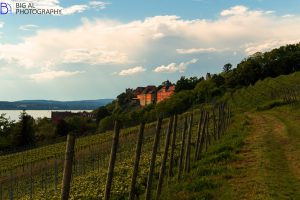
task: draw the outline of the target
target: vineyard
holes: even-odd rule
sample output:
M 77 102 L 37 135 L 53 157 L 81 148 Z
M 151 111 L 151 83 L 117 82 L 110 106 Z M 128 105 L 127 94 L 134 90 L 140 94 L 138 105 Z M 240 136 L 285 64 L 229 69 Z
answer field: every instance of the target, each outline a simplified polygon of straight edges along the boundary
M 169 179 L 180 179 L 184 174 L 189 172 L 191 162 L 200 159 L 203 151 L 207 151 L 209 144 L 218 139 L 224 134 L 230 119 L 229 108 L 222 104 L 217 106 L 209 105 L 202 109 L 176 116 L 164 120 L 160 118 L 157 123 L 148 124 L 137 127 L 121 130 L 117 122 L 114 139 L 112 132 L 85 137 L 77 139 L 74 148 L 69 170 L 66 171 L 65 151 L 66 143 L 60 143 L 28 151 L 1 157 L 1 164 L 0 195 L 1 199 L 60 199 L 61 195 L 66 195 L 73 199 L 110 199 L 122 199 L 130 195 L 131 199 L 145 195 L 149 200 L 157 185 L 156 197 L 159 197 L 163 184 L 164 176 Z M 66 173 L 72 174 L 72 178 L 65 184 Z M 135 153 L 136 144 L 139 144 L 136 151 L 140 153 Z M 134 170 L 135 178 L 131 178 Z M 70 192 L 65 193 L 70 187 Z
M 281 105 L 288 104 L 298 103 L 300 99 L 300 72 L 295 73 L 290 75 L 283 75 L 276 78 L 268 78 L 262 81 L 259 81 L 255 84 L 239 90 L 230 95 L 229 99 L 230 105 L 238 109 L 236 111 L 242 111 L 254 109 L 260 110 L 269 109 L 273 107 Z
M 300 88 L 300 73 L 295 73 L 291 75 L 269 78 L 262 81 L 258 81 L 255 85 L 240 89 L 233 93 L 224 96 L 228 104 L 207 104 L 201 105 L 200 109 L 196 109 L 180 115 L 175 115 L 167 119 L 159 118 L 157 122 L 147 124 L 143 123 L 139 126 L 125 129 L 121 129 L 122 122 L 116 121 L 114 131 L 83 137 L 68 136 L 68 141 L 38 148 L 18 153 L 10 154 L 0 157 L 0 200 L 9 199 L 103 199 L 138 199 L 142 198 L 149 199 L 163 199 L 165 188 L 171 183 L 177 183 L 189 175 L 192 165 L 202 160 L 206 163 L 205 156 L 209 149 L 222 139 L 231 123 L 237 115 L 246 111 L 261 111 L 268 110 L 274 107 L 285 105 L 298 105 Z

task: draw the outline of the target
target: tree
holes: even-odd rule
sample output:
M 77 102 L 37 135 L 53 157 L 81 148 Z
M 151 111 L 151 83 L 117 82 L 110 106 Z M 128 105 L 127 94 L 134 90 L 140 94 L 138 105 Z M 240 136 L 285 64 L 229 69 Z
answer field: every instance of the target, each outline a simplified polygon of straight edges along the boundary
M 78 135 L 84 134 L 85 132 L 89 130 L 87 118 L 79 116 L 75 116 L 71 117 L 67 117 L 66 119 L 66 123 L 68 124 L 68 131 Z
M 14 132 L 14 140 L 13 142 L 18 146 L 22 146 L 31 145 L 35 144 L 35 136 L 34 123 L 34 119 L 24 111 L 20 114 L 19 118 L 19 122 L 16 124 Z
M 106 107 L 104 106 L 102 106 L 100 107 L 94 111 L 96 114 L 96 122 L 98 125 L 100 121 L 104 118 L 110 115 L 110 113 Z
M 112 116 L 108 116 L 106 117 L 100 121 L 98 129 L 100 132 L 104 132 L 108 130 L 113 130 L 115 118 Z
M 172 85 L 172 83 L 168 80 L 165 81 L 161 83 L 163 84 L 160 85 L 168 87 Z
M 1 114 L 0 117 L 0 136 L 4 137 L 8 136 L 12 127 L 14 122 L 9 120 L 9 119 L 5 117 L 5 114 Z
M 212 81 L 216 84 L 217 87 L 219 87 L 225 84 L 225 78 L 221 75 L 214 74 L 212 77 Z
M 190 90 L 194 89 L 198 82 L 202 81 L 205 78 L 201 78 L 199 79 L 196 77 L 185 78 L 185 76 L 183 76 L 177 81 L 176 85 L 175 90 L 176 93 L 183 90 Z
M 227 73 L 227 72 L 231 71 L 232 67 L 232 64 L 228 63 L 223 66 L 223 71 Z
M 39 118 L 35 120 L 35 135 L 38 141 L 39 140 L 48 140 L 54 138 L 55 138 L 56 134 L 55 133 L 55 126 L 52 121 L 52 120 L 46 117 L 42 118 Z
M 168 80 L 164 81 L 161 83 L 162 84 L 158 86 L 157 89 L 158 90 L 159 90 L 163 87 L 170 87 L 172 84 L 173 83 Z
M 132 101 L 132 100 L 134 97 L 134 90 L 129 88 L 127 88 L 124 92 L 117 96 L 117 103 L 118 107 L 122 108 L 120 109 L 125 109 Z
M 55 130 L 55 134 L 58 136 L 66 136 L 69 132 L 69 127 L 65 120 L 60 120 L 56 126 Z
M 14 121 L 10 121 L 9 118 L 7 118 L 6 119 L 5 114 L 1 114 L 0 117 L 0 150 L 8 148 L 10 145 L 11 147 L 11 138 L 12 130 L 14 126 Z

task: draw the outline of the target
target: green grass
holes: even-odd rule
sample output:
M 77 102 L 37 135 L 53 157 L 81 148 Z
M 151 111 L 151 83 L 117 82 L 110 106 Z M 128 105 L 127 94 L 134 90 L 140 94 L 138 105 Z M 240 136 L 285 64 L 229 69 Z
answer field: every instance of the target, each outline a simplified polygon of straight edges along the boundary
M 204 153 L 201 160 L 192 164 L 192 170 L 190 174 L 185 175 L 183 179 L 178 183 L 174 180 L 171 181 L 165 189 L 162 199 L 184 199 L 188 200 L 209 199 L 216 199 L 221 198 L 221 196 L 229 192 L 225 192 L 227 183 L 227 180 L 231 179 L 237 171 L 229 165 L 236 159 L 239 151 L 244 144 L 244 140 L 250 130 L 247 120 L 245 116 L 239 115 L 241 116 L 236 117 L 234 122 L 224 137 L 210 146 L 208 152 Z
M 283 99 L 283 92 L 290 90 L 295 90 L 299 91 L 300 80 L 300 72 L 298 72 L 288 75 L 282 75 L 278 77 L 274 78 L 267 78 L 261 81 L 256 82 L 256 84 L 240 89 L 236 91 L 230 96 L 229 101 L 233 108 L 235 108 L 239 112 L 259 110 L 266 110 L 271 109 L 274 107 L 282 106 L 284 104 Z M 298 93 L 298 99 L 299 97 L 299 92 Z
M 289 168 L 289 161 L 286 156 L 284 147 L 282 143 L 286 141 L 279 140 L 273 133 L 272 127 L 269 126 L 269 132 L 264 136 L 265 152 L 265 159 L 269 161 L 267 168 L 267 172 L 265 175 L 265 181 L 268 185 L 269 193 L 272 199 L 287 199 L 291 197 L 295 197 L 296 199 L 300 199 L 300 194 L 298 182 L 297 178 L 294 175 Z
M 238 115 L 225 137 L 210 147 L 208 152 L 204 155 L 201 160 L 193 164 L 191 173 L 186 175 L 180 182 L 172 181 L 165 187 L 164 195 L 162 199 L 204 200 L 215 199 L 230 200 L 251 199 L 273 199 L 277 200 L 286 199 L 300 199 L 300 112 L 299 106 L 281 106 L 262 112 L 250 112 Z

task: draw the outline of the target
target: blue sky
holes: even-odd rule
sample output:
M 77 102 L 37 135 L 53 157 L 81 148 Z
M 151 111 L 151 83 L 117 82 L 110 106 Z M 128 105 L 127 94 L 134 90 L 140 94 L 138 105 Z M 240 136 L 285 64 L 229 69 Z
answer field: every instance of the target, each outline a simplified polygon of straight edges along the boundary
M 229 62 L 235 65 L 244 58 L 258 51 L 263 52 L 286 44 L 299 42 L 300 28 L 300 1 L 292 0 L 242 0 L 129 0 L 91 1 L 81 0 L 72 1 L 54 0 L 13 0 L 1 0 L 11 4 L 17 1 L 27 3 L 32 2 L 36 8 L 45 9 L 62 9 L 63 15 L 0 15 L 0 100 L 43 99 L 68 100 L 114 98 L 126 88 L 133 88 L 150 84 L 159 84 L 168 79 L 174 82 L 182 76 L 205 76 L 206 72 L 215 73 L 220 72 L 224 64 Z

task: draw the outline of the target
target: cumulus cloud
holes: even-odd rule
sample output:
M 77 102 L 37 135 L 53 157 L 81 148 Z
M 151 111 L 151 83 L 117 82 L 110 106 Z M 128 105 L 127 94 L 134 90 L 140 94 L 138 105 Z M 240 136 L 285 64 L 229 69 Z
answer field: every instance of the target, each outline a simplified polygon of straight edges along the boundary
M 27 68 L 40 67 L 47 64 L 50 66 L 58 66 L 70 63 L 81 63 L 91 65 L 102 65 L 115 64 L 124 66 L 128 64 L 137 63 L 145 59 L 149 60 L 149 53 L 165 54 L 169 56 L 174 54 L 174 48 L 180 54 L 186 54 L 206 52 L 210 53 L 226 49 L 245 53 L 250 54 L 257 50 L 268 50 L 279 45 L 284 45 L 284 41 L 299 41 L 300 29 L 300 16 L 282 17 L 275 14 L 270 15 L 263 11 L 259 10 L 251 10 L 243 6 L 238 6 L 222 11 L 217 19 L 211 20 L 200 19 L 188 20 L 184 20 L 177 16 L 156 16 L 134 21 L 123 23 L 114 20 L 100 19 L 93 20 L 83 19 L 81 24 L 78 27 L 66 30 L 62 29 L 39 29 L 35 35 L 23 37 L 23 41 L 18 43 L 0 43 L 0 60 L 4 61 L 10 64 L 16 64 Z M 48 4 L 54 4 L 59 1 L 51 0 L 47 0 Z M 174 68 L 174 64 L 168 67 L 170 72 Z M 172 39 L 171 43 L 168 38 Z
M 189 49 L 176 49 L 177 53 L 182 54 L 186 54 L 201 53 L 209 53 L 223 51 L 219 49 L 219 50 L 215 48 L 191 48 Z
M 90 7 L 91 7 L 99 11 L 100 10 L 102 10 L 106 8 L 110 3 L 101 1 L 93 1 L 89 2 Z
M 282 16 L 284 18 L 294 17 L 296 16 L 291 14 L 287 14 Z
M 146 69 L 141 66 L 136 66 L 138 67 L 135 67 L 123 70 L 120 72 L 119 73 L 120 76 L 127 76 L 136 74 L 146 71 Z
M 172 73 L 177 72 L 177 71 L 181 73 L 185 72 L 185 71 L 189 65 L 196 63 L 199 60 L 195 59 L 193 59 L 187 62 L 182 62 L 178 64 L 176 63 L 171 63 L 167 65 L 163 65 L 156 67 L 153 71 L 157 73 Z
M 250 43 L 245 45 L 245 51 L 248 55 L 252 55 L 257 52 L 264 52 L 278 47 L 281 46 L 288 44 L 294 44 L 299 42 L 299 40 L 270 40 L 263 43 Z
M 64 63 L 87 63 L 91 65 L 96 65 L 100 63 L 103 64 L 107 64 L 111 63 L 118 64 L 127 63 L 127 55 L 117 51 L 109 51 L 101 49 L 95 48 L 94 49 L 90 48 L 84 48 L 82 49 L 68 49 L 63 52 L 62 57 Z
M 0 20 L 0 28 L 3 28 L 4 26 L 4 22 L 1 22 Z
M 163 38 L 165 35 L 162 33 L 155 33 L 152 37 L 154 40 Z
M 219 14 L 222 16 L 238 15 L 240 15 L 245 14 L 248 10 L 248 8 L 244 6 L 240 5 L 232 7 L 229 9 L 224 10 Z
M 32 24 L 28 24 L 26 25 L 22 25 L 18 28 L 21 30 L 25 31 L 29 31 L 36 30 L 38 27 L 39 29 L 39 26 Z
M 65 8 L 62 10 L 62 14 L 65 15 L 70 15 L 76 13 L 80 13 L 88 9 L 89 8 L 88 5 L 72 5 L 72 6 Z
M 33 74 L 29 76 L 30 78 L 31 79 L 35 81 L 41 81 L 52 80 L 57 78 L 68 77 L 74 76 L 85 72 L 81 71 L 72 71 L 74 72 L 68 71 L 46 71 L 44 72 Z

